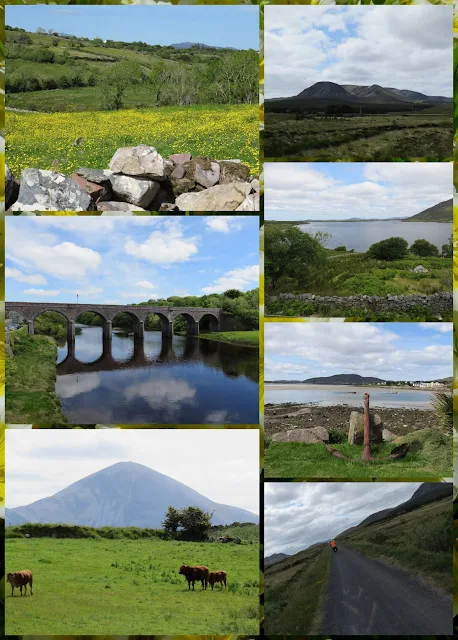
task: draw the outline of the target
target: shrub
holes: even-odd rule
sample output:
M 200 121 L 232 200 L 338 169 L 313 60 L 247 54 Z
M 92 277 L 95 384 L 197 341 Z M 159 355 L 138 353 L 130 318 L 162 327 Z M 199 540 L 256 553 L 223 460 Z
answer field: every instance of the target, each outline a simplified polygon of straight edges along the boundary
M 410 247 L 409 252 L 415 255 L 425 257 L 434 256 L 438 256 L 439 252 L 438 248 L 435 245 L 424 239 L 419 239 L 414 242 Z
M 335 248 L 335 251 L 344 252 L 348 251 L 347 250 L 346 246 L 339 246 Z
M 369 248 L 366 254 L 367 256 L 381 260 L 394 260 L 402 258 L 406 256 L 408 252 L 408 245 L 407 241 L 400 237 L 394 237 L 372 244 Z

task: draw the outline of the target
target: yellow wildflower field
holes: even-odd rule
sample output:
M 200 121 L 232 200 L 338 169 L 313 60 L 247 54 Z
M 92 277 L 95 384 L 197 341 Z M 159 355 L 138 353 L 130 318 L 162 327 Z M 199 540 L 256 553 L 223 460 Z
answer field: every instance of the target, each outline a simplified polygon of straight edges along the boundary
M 79 167 L 107 169 L 110 160 L 117 148 L 142 144 L 154 146 L 164 158 L 173 153 L 187 152 L 216 159 L 238 159 L 250 166 L 252 173 L 259 173 L 259 105 L 230 105 L 200 106 L 162 107 L 154 109 L 65 113 L 32 113 L 6 112 L 6 161 L 15 176 L 19 177 L 21 170 L 28 168 L 53 169 L 68 175 Z

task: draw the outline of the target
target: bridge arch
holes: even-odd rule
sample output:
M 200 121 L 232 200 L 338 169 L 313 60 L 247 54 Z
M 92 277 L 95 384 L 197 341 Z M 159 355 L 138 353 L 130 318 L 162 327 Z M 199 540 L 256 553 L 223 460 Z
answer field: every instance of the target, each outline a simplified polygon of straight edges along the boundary
M 198 335 L 199 331 L 199 321 L 190 313 L 186 311 L 180 312 L 182 313 L 176 312 L 173 316 L 173 324 L 174 332 L 181 332 L 183 329 L 183 321 L 186 323 L 185 330 L 188 335 Z
M 214 332 L 219 331 L 220 327 L 220 322 L 219 317 L 210 312 L 209 313 L 205 313 L 200 317 L 199 324 L 200 331 L 209 331 Z

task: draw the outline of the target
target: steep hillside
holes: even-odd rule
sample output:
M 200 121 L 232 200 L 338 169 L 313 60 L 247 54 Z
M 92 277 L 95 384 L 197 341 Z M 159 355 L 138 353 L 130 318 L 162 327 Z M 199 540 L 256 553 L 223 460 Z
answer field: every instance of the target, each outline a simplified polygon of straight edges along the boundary
M 267 567 L 284 560 L 291 556 L 287 555 L 289 554 L 279 553 L 275 553 L 277 554 L 272 554 L 272 555 L 265 558 L 264 559 L 264 566 Z
M 160 528 L 168 507 L 173 506 L 178 509 L 190 506 L 195 506 L 213 514 L 212 525 L 232 524 L 234 522 L 251 522 L 256 523 L 260 520 L 257 515 L 240 508 L 215 503 L 187 486 L 169 477 L 140 464 L 129 462 L 120 462 L 95 473 L 76 482 L 52 496 L 37 501 L 29 505 L 6 510 L 7 525 L 20 524 L 24 522 L 77 524 L 96 527 L 108 526 L 123 527 L 132 526 L 150 528 Z M 18 517 L 24 519 L 18 522 Z
M 441 202 L 411 217 L 404 219 L 404 221 L 420 222 L 422 221 L 445 222 L 453 222 L 453 199 L 451 199 Z

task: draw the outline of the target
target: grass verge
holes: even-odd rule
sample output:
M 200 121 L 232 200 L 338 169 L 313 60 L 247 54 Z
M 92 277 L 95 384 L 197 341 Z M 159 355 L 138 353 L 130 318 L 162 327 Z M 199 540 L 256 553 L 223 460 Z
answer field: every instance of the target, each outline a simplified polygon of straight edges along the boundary
M 6 358 L 6 421 L 11 424 L 44 423 L 67 423 L 66 419 L 62 412 L 60 401 L 55 392 L 57 347 L 53 339 L 47 336 L 21 334 L 13 337 L 10 344 L 14 355 Z
M 204 339 L 218 341 L 243 346 L 249 346 L 259 348 L 259 331 L 230 331 L 226 332 L 216 332 L 200 334 L 199 338 Z

